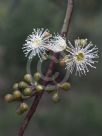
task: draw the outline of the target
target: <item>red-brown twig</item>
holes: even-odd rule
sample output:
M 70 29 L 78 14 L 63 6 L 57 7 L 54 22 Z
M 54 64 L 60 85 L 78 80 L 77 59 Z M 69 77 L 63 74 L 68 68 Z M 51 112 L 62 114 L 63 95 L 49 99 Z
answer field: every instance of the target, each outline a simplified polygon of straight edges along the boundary
M 73 7 L 73 0 L 68 0 L 68 3 L 65 17 L 62 29 L 61 34 L 62 36 L 67 37 L 68 31 L 69 33 L 69 28 L 72 15 Z
M 39 93 L 41 94 L 36 94 L 36 95 L 33 101 L 32 105 L 25 118 L 21 126 L 19 131 L 18 136 L 23 136 L 26 129 L 28 125 L 30 120 L 31 120 L 32 117 L 35 112 L 41 98 L 43 94 L 44 93 Z M 67 11 L 66 9 L 66 14 L 64 22 L 61 33 L 62 36 L 66 37 L 68 33 L 69 29 L 70 22 L 72 15 L 73 4 L 73 0 L 68 0 Z M 45 79 L 43 82 L 44 87 L 46 84 L 47 86 L 48 80 L 47 82 L 47 78 L 51 76 L 53 71 L 54 71 L 55 66 L 56 62 L 56 60 L 55 62 L 53 58 L 49 65 L 48 70 L 46 74 Z M 53 57 L 54 58 L 58 58 L 59 54 L 55 54 L 54 52 Z

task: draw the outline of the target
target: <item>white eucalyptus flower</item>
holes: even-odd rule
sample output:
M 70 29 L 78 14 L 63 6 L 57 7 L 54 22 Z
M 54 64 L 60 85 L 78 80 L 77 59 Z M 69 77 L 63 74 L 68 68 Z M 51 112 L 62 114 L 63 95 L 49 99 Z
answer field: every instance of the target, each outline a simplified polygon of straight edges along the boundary
M 49 45 L 49 39 L 51 36 L 51 35 L 48 30 L 44 30 L 43 28 L 41 29 L 34 29 L 33 33 L 27 37 L 26 43 L 22 46 L 24 47 L 22 48 L 25 55 L 27 57 L 30 59 L 32 59 L 32 57 L 38 55 L 41 61 L 42 61 L 46 54 L 45 51 L 49 49 L 48 48 L 47 46 Z
M 95 45 L 91 44 L 93 43 L 91 42 L 87 44 L 87 40 L 85 39 L 86 40 L 82 42 L 82 40 L 85 40 L 83 39 L 79 39 L 75 40 L 75 46 L 73 46 L 70 42 L 69 40 L 68 44 L 69 42 L 69 48 L 67 48 L 67 50 L 69 54 L 65 56 L 64 60 L 66 63 L 66 70 L 67 68 L 70 72 L 71 74 L 75 68 L 76 74 L 79 73 L 79 77 L 81 74 L 85 74 L 85 76 L 88 71 L 89 73 L 89 71 L 88 67 L 95 68 L 97 68 L 94 65 L 95 62 L 98 62 L 93 59 L 99 58 L 98 57 L 98 49 Z M 85 44 L 82 44 L 83 43 Z
M 59 52 L 60 52 L 66 49 L 67 44 L 66 43 L 65 39 L 63 38 L 59 35 L 55 35 L 53 38 L 53 39 L 50 40 L 50 42 L 49 49 L 56 53 Z

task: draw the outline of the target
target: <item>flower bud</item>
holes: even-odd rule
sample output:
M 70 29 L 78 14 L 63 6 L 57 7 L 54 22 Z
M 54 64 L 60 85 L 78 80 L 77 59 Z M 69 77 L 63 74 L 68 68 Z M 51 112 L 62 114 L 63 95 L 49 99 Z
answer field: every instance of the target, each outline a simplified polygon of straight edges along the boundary
M 23 102 L 24 103 L 21 103 L 19 107 L 16 112 L 17 112 L 18 115 L 20 115 L 27 111 L 29 108 L 29 106 L 27 104 Z
M 31 84 L 32 82 L 32 76 L 30 74 L 26 74 L 24 77 L 24 79 L 27 83 Z
M 7 96 L 6 94 L 4 98 L 5 100 L 5 101 L 9 103 L 14 101 L 14 98 L 12 94 L 7 94 Z
M 56 93 L 52 96 L 52 100 L 54 103 L 58 103 L 60 100 L 59 94 L 57 93 Z
M 31 96 L 32 95 L 32 91 L 31 88 L 25 88 L 23 92 L 24 96 Z
M 59 63 L 62 67 L 65 66 L 65 62 L 62 58 L 62 61 L 61 59 Z
M 24 112 L 28 110 L 29 108 L 29 106 L 25 103 L 24 102 L 20 104 L 21 111 L 25 111 Z
M 36 92 L 41 93 L 44 89 L 45 88 L 41 85 L 37 85 L 36 88 Z
M 21 92 L 19 90 L 15 90 L 13 93 L 14 99 L 17 100 L 21 100 L 22 96 Z
M 87 45 L 87 39 L 80 39 L 80 46 L 85 47 L 83 46 Z
M 22 81 L 18 84 L 20 89 L 24 89 L 24 88 L 28 87 L 28 84 L 23 81 Z
M 68 91 L 71 87 L 70 83 L 66 82 L 62 84 L 61 83 L 60 88 L 63 89 L 64 91 Z
M 41 74 L 38 72 L 34 74 L 34 77 L 35 81 L 39 81 L 41 78 Z
M 13 86 L 13 90 L 17 90 L 18 88 L 18 83 L 15 83 Z
M 44 39 L 50 39 L 48 38 L 52 37 L 52 33 L 51 35 L 50 33 L 46 31 L 45 33 L 44 31 Z

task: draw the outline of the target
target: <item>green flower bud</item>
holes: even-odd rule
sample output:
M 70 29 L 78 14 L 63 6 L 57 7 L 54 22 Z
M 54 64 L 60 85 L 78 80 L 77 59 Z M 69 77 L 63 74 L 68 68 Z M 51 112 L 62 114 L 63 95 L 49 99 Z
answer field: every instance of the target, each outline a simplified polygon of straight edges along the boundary
M 34 77 L 35 81 L 39 81 L 41 78 L 41 74 L 38 72 L 34 74 Z
M 87 39 L 80 39 L 80 44 L 83 48 L 86 44 L 87 46 Z
M 22 96 L 21 92 L 19 90 L 15 90 L 13 93 L 14 99 L 17 100 L 21 100 Z
M 79 38 L 74 41 L 77 42 L 80 47 L 83 47 L 87 45 L 87 39 L 79 39 Z
M 67 82 L 64 83 L 59 86 L 59 87 L 65 91 L 67 91 L 71 88 L 71 84 Z
M 44 88 L 42 85 L 37 85 L 36 88 L 36 92 L 40 93 L 43 92 Z
M 29 108 L 28 104 L 27 104 L 23 102 L 23 103 L 20 104 L 20 109 L 22 112 L 26 112 Z
M 52 99 L 53 102 L 56 103 L 60 102 L 60 98 L 58 93 L 54 93 L 56 94 L 53 94 Z
M 16 112 L 17 112 L 18 115 L 20 115 L 27 111 L 28 111 L 29 107 L 26 103 L 22 102 L 24 103 L 21 103 L 19 107 Z
M 5 101 L 9 103 L 14 101 L 14 98 L 12 94 L 7 94 L 7 96 L 6 94 L 4 98 L 5 100 Z
M 28 85 L 26 82 L 22 81 L 18 84 L 20 89 L 24 89 L 29 86 Z
M 32 76 L 30 74 L 26 74 L 24 77 L 24 79 L 27 83 L 31 84 L 32 82 Z
M 31 96 L 32 95 L 32 91 L 31 88 L 25 88 L 23 92 L 24 96 Z
M 13 86 L 13 90 L 17 90 L 18 88 L 18 83 L 15 83 Z

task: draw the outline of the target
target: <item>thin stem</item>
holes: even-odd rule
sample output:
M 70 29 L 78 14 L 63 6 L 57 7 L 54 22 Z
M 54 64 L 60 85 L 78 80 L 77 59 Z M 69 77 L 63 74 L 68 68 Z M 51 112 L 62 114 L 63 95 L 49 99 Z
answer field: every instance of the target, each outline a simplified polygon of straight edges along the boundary
M 67 37 L 69 29 L 71 19 L 73 10 L 73 0 L 68 0 L 68 3 L 65 17 L 62 29 L 61 34 L 62 36 Z
M 35 96 L 36 96 L 36 92 L 35 92 L 30 96 L 22 96 L 22 100 L 25 101 L 23 100 L 27 100 Z
M 34 99 L 31 107 L 24 120 L 19 131 L 18 136 L 23 136 L 24 134 L 24 132 L 26 128 L 27 127 L 29 122 L 31 119 L 33 114 L 36 110 L 38 104 L 41 97 L 41 93 L 40 95 L 36 94 L 36 95 L 35 99 Z
M 43 94 L 44 93 L 39 93 L 41 94 L 36 94 L 36 95 L 33 101 L 32 105 L 25 118 L 21 126 L 19 131 L 18 136 L 23 136 L 26 129 L 29 123 L 29 122 L 31 119 L 36 110 L 37 107 Z M 72 15 L 73 4 L 73 0 L 68 0 L 67 11 L 66 9 L 66 14 L 64 22 L 61 33 L 61 35 L 67 37 L 67 36 L 69 29 L 70 22 Z M 54 59 L 54 58 L 58 58 L 59 56 L 59 54 L 55 54 L 55 52 L 52 57 L 53 57 L 53 58 L 50 63 L 48 69 L 47 73 L 46 74 L 44 82 L 43 80 L 43 84 L 45 87 L 48 83 L 47 79 L 51 76 L 55 68 L 56 62 Z

